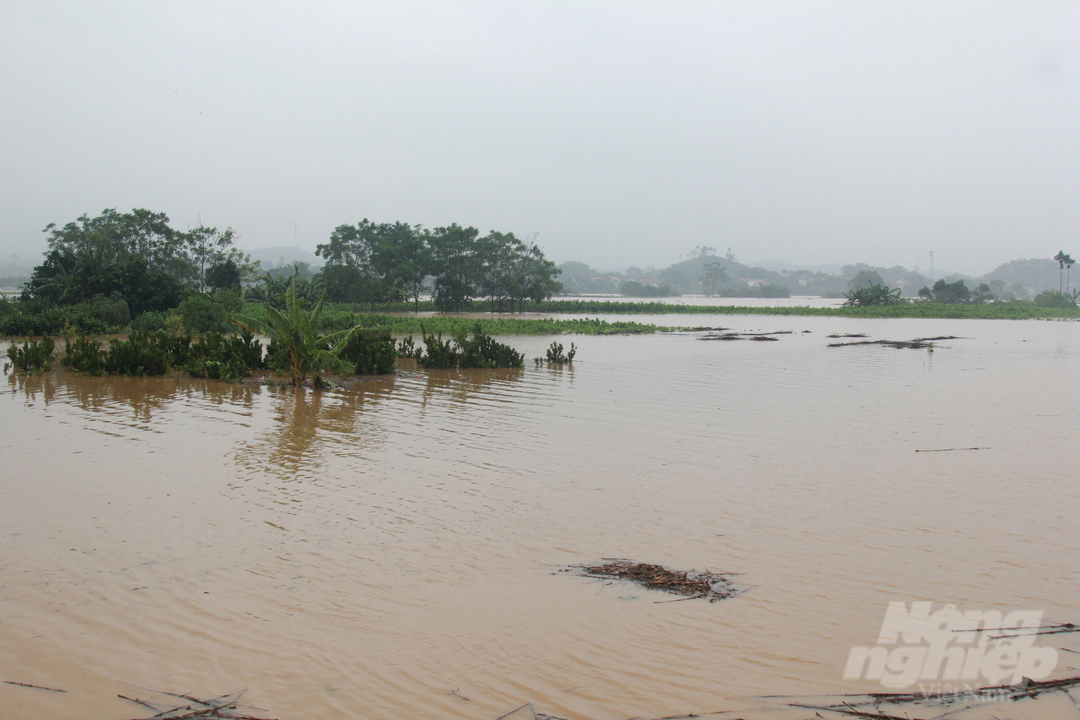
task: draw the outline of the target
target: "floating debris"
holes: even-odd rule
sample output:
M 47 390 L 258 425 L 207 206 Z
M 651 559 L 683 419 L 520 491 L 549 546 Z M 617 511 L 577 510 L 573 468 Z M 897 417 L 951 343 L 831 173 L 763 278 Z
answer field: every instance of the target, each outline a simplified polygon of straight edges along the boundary
M 963 339 L 956 336 L 939 336 L 937 337 L 919 338 L 908 341 L 889 341 L 885 340 L 848 342 L 844 343 L 830 343 L 827 347 L 841 347 L 863 345 L 880 345 L 900 349 L 910 349 L 933 348 L 933 342 L 944 340 Z
M 148 708 L 154 712 L 153 716 L 140 720 L 192 720 L 209 718 L 231 720 L 269 720 L 264 718 L 247 714 L 241 711 L 252 710 L 262 712 L 267 712 L 259 708 L 239 704 L 240 698 L 246 693 L 246 689 L 241 691 L 202 700 L 190 693 L 180 694 L 163 691 L 147 690 L 157 695 L 164 695 L 185 700 L 185 704 L 177 705 L 172 701 L 165 703 L 148 699 L 118 695 L 121 698 Z
M 953 448 L 931 449 L 916 449 L 915 453 L 945 452 L 958 451 L 975 451 L 992 449 L 989 447 L 970 447 L 966 448 Z
M 781 335 L 792 334 L 792 331 L 773 331 L 775 332 L 745 333 L 729 332 L 720 334 L 706 335 L 699 338 L 699 340 L 713 340 L 726 341 L 743 340 L 766 341 L 778 341 L 777 335 Z
M 496 720 L 563 720 L 565 719 L 549 715 L 536 711 L 531 703 L 527 703 L 501 716 Z
M 684 596 L 682 600 L 699 599 L 708 599 L 711 603 L 740 594 L 727 576 L 718 573 L 689 571 L 689 572 L 669 570 L 659 565 L 636 563 L 629 559 L 604 558 L 605 563 L 597 565 L 582 565 L 570 567 L 579 571 L 580 576 L 601 579 L 615 578 L 634 582 L 646 588 L 662 590 L 670 593 Z
M 831 339 L 846 338 L 864 338 L 868 337 L 866 333 L 850 333 L 846 334 L 831 334 L 826 336 Z
M 814 710 L 813 720 L 839 720 L 845 718 L 861 718 L 875 720 L 913 720 L 917 717 L 932 720 L 961 717 L 961 713 L 977 708 L 983 712 L 976 717 L 1006 717 L 987 714 L 999 709 L 1012 711 L 1007 717 L 1014 717 L 1016 707 L 1039 701 L 1041 695 L 1063 694 L 1075 703 L 1068 691 L 1080 685 L 1080 676 L 1037 682 L 1026 677 L 1017 684 L 940 692 L 876 693 L 817 696 L 774 695 L 757 698 L 772 703 L 779 703 L 784 707 Z M 655 720 L 687 720 L 691 718 L 711 718 L 715 720 L 739 720 L 750 717 L 792 717 L 788 712 L 769 706 L 744 714 L 748 710 L 700 711 L 668 716 Z M 535 710 L 531 704 L 525 704 L 496 720 L 562 720 Z M 882 712 L 882 706 L 891 706 L 891 712 Z M 1036 717 L 1026 714 L 1022 717 Z M 644 720 L 640 717 L 631 720 Z
M 879 718 L 885 720 L 908 720 L 910 711 L 918 711 L 919 706 L 929 706 L 935 709 L 935 717 L 944 718 L 975 707 L 987 707 L 987 703 L 1003 704 L 1038 698 L 1043 693 L 1064 692 L 1067 696 L 1069 690 L 1080 685 L 1080 677 L 1075 677 L 1037 682 L 1025 677 L 1017 684 L 938 692 L 885 693 L 833 696 L 839 702 L 829 703 L 800 702 L 788 697 L 788 706 L 863 718 Z M 905 706 L 903 716 L 879 712 L 881 705 Z M 943 715 L 936 712 L 943 707 L 949 708 Z

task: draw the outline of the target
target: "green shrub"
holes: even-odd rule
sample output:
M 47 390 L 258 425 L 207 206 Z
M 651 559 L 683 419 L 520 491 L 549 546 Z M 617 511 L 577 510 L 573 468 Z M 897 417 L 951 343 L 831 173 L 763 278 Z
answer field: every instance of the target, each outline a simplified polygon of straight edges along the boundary
M 425 346 L 425 350 L 418 359 L 419 363 L 428 369 L 443 369 L 455 367 L 457 363 L 457 357 L 450 340 L 443 341 L 441 332 L 437 338 L 424 332 L 422 327 L 422 336 Z
M 1069 294 L 1058 291 L 1046 290 L 1035 297 L 1033 300 L 1035 306 L 1043 308 L 1052 308 L 1071 309 L 1077 307 L 1076 300 Z
M 564 354 L 564 346 L 560 343 L 553 341 L 547 350 L 546 355 L 546 362 L 556 364 L 572 364 L 574 356 L 576 355 L 576 347 L 572 342 L 570 352 Z M 539 364 L 542 360 L 538 357 L 535 361 Z
M 284 343 L 272 337 L 267 346 L 265 359 L 264 361 L 266 368 L 277 373 L 282 373 L 290 369 L 291 362 L 288 351 L 288 346 Z
M 187 359 L 183 367 L 185 373 L 193 377 L 234 381 L 250 375 L 250 370 L 262 368 L 262 345 L 248 330 L 244 330 L 240 336 L 226 337 L 216 332 L 208 333 L 190 345 Z
M 421 356 L 421 349 L 415 346 L 414 339 L 412 335 L 400 339 L 397 349 L 397 353 L 398 357 L 409 358 L 419 361 Z
M 131 324 L 132 331 L 151 332 L 155 332 L 165 328 L 169 313 L 165 312 L 146 311 L 137 316 Z
M 178 310 L 185 330 L 193 334 L 203 334 L 213 332 L 225 332 L 230 328 L 229 319 L 229 313 L 225 305 L 218 303 L 203 295 L 192 295 L 180 303 Z
M 484 334 L 478 324 L 474 329 L 474 333 L 471 339 L 463 333 L 455 338 L 455 342 L 458 346 L 457 351 L 459 368 L 518 368 L 524 365 L 524 355 L 518 352 L 508 345 L 497 342 L 490 336 Z
M 50 336 L 44 336 L 39 342 L 28 338 L 20 348 L 15 342 L 8 349 L 7 354 L 12 363 L 4 366 L 5 374 L 11 366 L 18 372 L 38 374 L 50 370 L 55 348 L 55 340 Z
M 341 358 L 351 363 L 356 374 L 380 375 L 391 373 L 397 356 L 397 352 L 393 338 L 388 331 L 375 329 L 368 331 L 359 331 L 346 343 L 340 354 Z
M 69 338 L 65 341 L 65 354 L 62 364 L 77 371 L 86 372 L 93 376 L 99 376 L 104 373 L 106 364 L 106 354 L 101 345 L 101 341 L 90 339 L 84 335 L 76 340 Z
M 423 338 L 427 350 L 419 358 L 420 364 L 429 369 L 442 369 L 454 367 L 467 368 L 515 368 L 523 366 L 524 356 L 509 346 L 498 342 L 484 333 L 480 324 L 476 323 L 473 329 L 473 337 L 469 338 L 465 332 L 457 334 L 452 341 L 443 341 L 441 333 L 438 337 L 424 333 Z
M 118 373 L 129 376 L 166 375 L 172 365 L 173 358 L 169 348 L 170 344 L 163 333 L 152 334 L 139 332 L 132 332 L 127 340 L 112 339 L 106 356 L 105 369 L 111 373 Z
M 901 288 L 890 289 L 886 284 L 870 284 L 872 285 L 854 289 L 843 294 L 846 299 L 844 306 L 855 307 L 890 306 L 900 304 Z
M 21 336 L 29 336 L 34 334 L 35 330 L 35 317 L 17 310 L 0 317 L 0 336 L 10 337 Z

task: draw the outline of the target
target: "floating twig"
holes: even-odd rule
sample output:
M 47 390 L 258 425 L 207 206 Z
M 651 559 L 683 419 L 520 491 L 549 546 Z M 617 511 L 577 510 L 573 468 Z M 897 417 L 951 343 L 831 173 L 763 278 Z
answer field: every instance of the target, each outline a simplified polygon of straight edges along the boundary
M 153 704 L 149 702 L 119 694 L 117 696 L 122 699 L 128 700 L 135 703 L 142 705 L 158 713 L 159 708 L 158 705 Z
M 921 453 L 960 451 L 974 451 L 988 449 L 993 449 L 989 447 L 969 447 L 967 448 L 955 448 L 933 449 L 916 449 L 914 452 Z
M 5 684 L 38 689 L 46 690 L 56 692 L 66 693 L 66 690 L 47 687 L 32 684 L 13 681 L 4 681 Z

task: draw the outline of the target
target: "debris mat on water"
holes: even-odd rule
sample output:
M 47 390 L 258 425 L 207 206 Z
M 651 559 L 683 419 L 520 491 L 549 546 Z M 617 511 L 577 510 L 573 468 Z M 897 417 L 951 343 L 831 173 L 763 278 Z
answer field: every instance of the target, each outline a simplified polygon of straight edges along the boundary
M 699 340 L 714 341 L 727 341 L 742 340 L 746 339 L 754 341 L 775 341 L 779 339 L 775 335 L 783 335 L 792 334 L 792 331 L 776 331 L 772 332 L 748 333 L 726 332 L 719 334 L 706 335 L 699 338 Z
M 616 558 L 603 558 L 604 563 L 596 565 L 576 565 L 565 571 L 578 570 L 580 576 L 601 579 L 608 579 L 612 578 L 631 581 L 647 588 L 661 590 L 686 597 L 681 599 L 708 599 L 711 603 L 740 594 L 727 576 L 714 572 L 676 571 L 667 569 L 659 565 L 636 563 L 631 560 Z
M 936 341 L 958 339 L 963 339 L 957 336 L 939 336 L 937 337 L 918 338 L 908 341 L 866 340 L 853 342 L 829 343 L 827 347 L 844 347 L 864 345 L 880 345 L 890 347 L 897 349 L 918 349 L 932 347 L 932 343 Z

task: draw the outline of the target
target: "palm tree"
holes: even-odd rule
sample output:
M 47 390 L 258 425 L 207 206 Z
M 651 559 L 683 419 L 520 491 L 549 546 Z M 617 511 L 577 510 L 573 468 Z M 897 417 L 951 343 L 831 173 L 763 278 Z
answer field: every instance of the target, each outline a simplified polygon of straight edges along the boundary
M 259 332 L 285 347 L 288 353 L 292 384 L 299 388 L 310 375 L 314 387 L 325 386 L 325 374 L 351 374 L 354 370 L 353 365 L 339 356 L 351 339 L 364 329 L 360 326 L 323 336 L 317 336 L 314 331 L 323 308 L 325 291 L 310 312 L 303 310 L 296 294 L 296 283 L 294 279 L 287 289 L 285 295 L 285 313 L 280 312 L 268 304 L 266 308 L 267 320 L 243 316 L 233 319 L 234 323 L 253 332 Z
M 1065 288 L 1067 293 L 1069 289 L 1070 280 L 1069 279 L 1071 268 L 1075 261 L 1071 257 L 1069 254 L 1066 254 L 1063 261 L 1066 268 L 1066 283 Z
M 1062 292 L 1062 271 L 1065 266 L 1065 258 L 1068 257 L 1063 250 L 1059 250 L 1059 253 L 1052 258 L 1059 262 L 1059 293 Z

